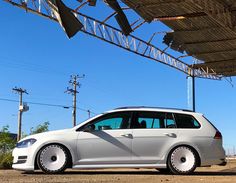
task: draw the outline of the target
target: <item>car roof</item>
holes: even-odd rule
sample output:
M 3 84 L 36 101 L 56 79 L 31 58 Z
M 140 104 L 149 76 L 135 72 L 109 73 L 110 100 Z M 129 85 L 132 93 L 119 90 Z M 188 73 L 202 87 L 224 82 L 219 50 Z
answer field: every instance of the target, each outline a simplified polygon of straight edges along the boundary
M 185 109 L 170 108 L 158 107 L 141 106 L 130 106 L 126 107 L 121 107 L 108 111 L 108 113 L 112 112 L 127 111 L 148 111 L 165 112 L 180 113 L 187 114 L 199 114 L 201 113 L 197 113 L 191 110 Z

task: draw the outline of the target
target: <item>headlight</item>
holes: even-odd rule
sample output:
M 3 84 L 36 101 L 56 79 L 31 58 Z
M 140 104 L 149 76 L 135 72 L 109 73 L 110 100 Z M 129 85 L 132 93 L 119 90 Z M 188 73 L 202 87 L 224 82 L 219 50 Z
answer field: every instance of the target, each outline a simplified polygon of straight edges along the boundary
M 24 148 L 28 147 L 32 145 L 36 142 L 36 139 L 32 138 L 30 139 L 28 139 L 17 143 L 16 146 L 18 148 Z

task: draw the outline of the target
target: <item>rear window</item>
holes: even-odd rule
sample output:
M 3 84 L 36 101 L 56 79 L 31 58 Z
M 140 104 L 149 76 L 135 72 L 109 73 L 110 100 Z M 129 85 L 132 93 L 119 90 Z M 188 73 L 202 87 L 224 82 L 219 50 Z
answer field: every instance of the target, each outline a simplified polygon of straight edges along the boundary
M 194 128 L 192 129 L 200 128 L 200 124 L 199 123 L 193 116 L 184 114 L 174 114 L 176 122 L 177 128 Z

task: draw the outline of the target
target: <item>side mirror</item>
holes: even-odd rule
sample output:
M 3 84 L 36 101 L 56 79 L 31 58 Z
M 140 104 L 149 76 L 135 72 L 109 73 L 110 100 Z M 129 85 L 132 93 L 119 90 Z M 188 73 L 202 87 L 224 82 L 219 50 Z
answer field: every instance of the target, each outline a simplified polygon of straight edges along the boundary
M 94 131 L 94 129 L 93 125 L 89 125 L 87 126 L 82 130 L 85 132 L 90 132 Z

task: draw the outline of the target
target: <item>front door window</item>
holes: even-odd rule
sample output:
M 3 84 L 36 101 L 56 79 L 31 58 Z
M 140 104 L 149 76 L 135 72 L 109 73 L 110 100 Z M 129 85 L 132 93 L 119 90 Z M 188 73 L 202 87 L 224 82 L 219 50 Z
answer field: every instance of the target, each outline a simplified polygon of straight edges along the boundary
M 118 113 L 110 114 L 106 116 L 94 121 L 91 125 L 93 129 L 94 130 L 96 131 L 107 130 L 126 129 L 130 128 L 130 124 L 131 120 L 130 116 L 131 116 L 129 112 L 125 113 Z

